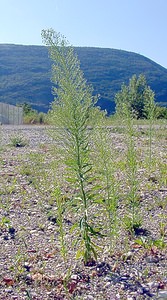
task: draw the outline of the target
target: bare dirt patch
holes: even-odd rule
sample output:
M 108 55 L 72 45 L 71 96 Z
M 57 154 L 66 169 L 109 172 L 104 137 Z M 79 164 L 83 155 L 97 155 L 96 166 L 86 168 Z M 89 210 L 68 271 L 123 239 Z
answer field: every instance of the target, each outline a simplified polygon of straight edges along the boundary
M 58 226 L 56 218 L 56 205 L 51 196 L 53 188 L 51 164 L 54 160 L 53 153 L 54 142 L 48 135 L 45 126 L 1 126 L 1 140 L 2 147 L 0 159 L 0 299 L 90 299 L 153 299 L 167 299 L 167 250 L 166 246 L 167 238 L 167 178 L 166 174 L 167 158 L 166 154 L 167 146 L 167 141 L 164 128 L 155 134 L 153 142 L 154 170 L 150 177 L 146 171 L 144 161 L 147 155 L 147 149 L 148 140 L 147 127 L 139 127 L 137 136 L 135 137 L 139 158 L 139 165 L 138 174 L 140 182 L 140 210 L 142 217 L 142 225 L 135 234 L 129 234 L 124 227 L 122 220 L 126 213 L 125 199 L 126 195 L 126 182 L 123 167 L 121 163 L 124 159 L 125 147 L 124 133 L 122 129 L 111 127 L 111 141 L 120 157 L 119 172 L 121 183 L 118 210 L 119 227 L 115 246 L 112 253 L 109 253 L 109 237 L 98 237 L 98 243 L 101 249 L 98 254 L 98 261 L 84 267 L 83 261 L 75 259 L 76 248 L 71 246 L 74 237 L 70 230 L 76 216 L 67 213 L 64 218 L 65 237 L 68 247 L 67 262 L 65 266 L 61 254 Z M 23 147 L 14 147 L 10 145 L 11 137 L 19 135 L 27 141 L 27 145 Z M 97 222 L 104 224 L 105 215 L 101 214 Z

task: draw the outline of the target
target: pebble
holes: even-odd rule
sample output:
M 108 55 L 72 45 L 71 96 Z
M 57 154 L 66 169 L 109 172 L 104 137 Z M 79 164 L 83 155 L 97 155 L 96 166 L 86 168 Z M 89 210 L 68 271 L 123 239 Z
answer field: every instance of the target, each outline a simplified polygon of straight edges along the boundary
M 14 291 L 11 289 L 5 289 L 5 292 L 8 293 L 12 293 Z
M 87 295 L 86 298 L 83 299 L 87 300 L 94 300 L 94 297 L 90 295 Z
M 111 276 L 106 276 L 104 279 L 104 281 L 112 281 L 112 280 Z
M 49 230 L 53 230 L 54 229 L 53 225 L 50 225 L 50 227 L 49 225 L 47 229 Z
M 133 256 L 133 252 L 129 251 L 129 252 L 123 254 L 123 259 L 125 260 L 129 259 Z
M 127 279 L 130 277 L 125 276 L 123 276 L 119 279 L 123 281 L 129 280 Z
M 74 280 L 76 280 L 77 282 L 78 278 L 78 275 L 74 274 L 72 276 L 71 274 L 71 279 Z
M 160 291 L 158 294 L 158 298 L 159 300 L 163 299 L 163 300 L 167 299 L 167 290 L 163 290 L 165 291 Z
M 155 263 L 159 262 L 159 258 L 150 256 L 148 256 L 147 258 L 146 256 L 146 261 L 149 263 Z
M 30 211 L 31 215 L 36 215 L 38 213 L 36 211 L 32 211 L 31 213 Z
M 109 287 L 111 284 L 111 282 L 107 282 L 105 285 L 105 288 Z
M 33 229 L 34 230 L 30 230 L 30 234 L 33 234 L 38 235 L 37 230 Z
M 148 285 L 150 289 L 154 287 L 157 287 L 158 285 L 158 283 L 156 282 L 150 282 L 146 284 Z

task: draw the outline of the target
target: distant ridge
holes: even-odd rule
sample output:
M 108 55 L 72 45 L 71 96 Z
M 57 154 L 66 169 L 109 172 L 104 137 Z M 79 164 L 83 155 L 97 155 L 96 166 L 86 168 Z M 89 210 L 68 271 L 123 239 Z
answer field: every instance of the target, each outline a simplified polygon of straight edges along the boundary
M 161 105 L 167 106 L 167 69 L 161 66 L 148 58 L 136 53 L 122 50 L 104 48 L 82 47 L 76 47 L 75 49 L 81 64 L 81 68 L 83 71 L 88 83 L 92 84 L 94 90 L 94 94 L 100 94 L 100 98 L 98 104 L 102 109 L 106 109 L 111 114 L 114 110 L 114 95 L 119 90 L 123 82 L 127 83 L 133 74 L 139 75 L 141 72 L 145 75 L 148 83 L 155 92 L 156 96 L 156 100 Z M 46 112 L 49 108 L 53 98 L 51 91 L 52 87 L 52 83 L 50 82 L 51 72 L 51 62 L 48 56 L 47 48 L 43 46 L 29 46 L 9 44 L 0 44 L 0 102 L 3 102 L 11 104 L 17 104 L 26 102 L 32 105 L 32 107 L 40 111 Z

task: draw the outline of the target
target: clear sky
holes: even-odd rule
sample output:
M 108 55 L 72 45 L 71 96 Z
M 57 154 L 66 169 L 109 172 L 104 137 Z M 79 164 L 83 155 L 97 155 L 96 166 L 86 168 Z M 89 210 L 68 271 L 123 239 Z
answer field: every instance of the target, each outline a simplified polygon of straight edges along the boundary
M 91 46 L 120 49 L 135 52 L 143 55 L 151 59 L 167 68 L 167 0 L 0 0 L 0 43 L 9 43 L 29 45 L 42 45 L 41 34 L 41 30 L 44 29 L 52 28 L 66 36 L 70 43 L 74 46 Z

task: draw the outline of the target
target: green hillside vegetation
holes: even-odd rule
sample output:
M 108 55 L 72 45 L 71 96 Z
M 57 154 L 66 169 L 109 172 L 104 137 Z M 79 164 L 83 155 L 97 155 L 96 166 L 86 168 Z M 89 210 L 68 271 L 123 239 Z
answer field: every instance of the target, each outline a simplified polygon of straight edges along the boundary
M 98 104 L 102 109 L 106 109 L 111 114 L 115 108 L 114 98 L 116 93 L 120 90 L 123 83 L 128 84 L 130 78 L 135 74 L 139 76 L 141 73 L 145 75 L 148 84 L 155 93 L 155 99 L 160 105 L 165 106 L 167 105 L 167 69 L 166 69 L 147 58 L 138 54 L 121 50 L 85 47 L 78 47 L 74 49 L 77 52 L 84 75 L 88 83 L 93 85 L 94 94 L 99 94 L 100 96 Z M 53 96 L 51 92 L 52 88 L 52 84 L 50 80 L 51 76 L 51 62 L 48 56 L 48 49 L 44 46 L 29 46 L 6 44 L 1 44 L 0 47 L 0 102 L 15 104 L 27 103 L 39 111 L 45 112 L 49 109 L 50 104 L 53 100 Z

